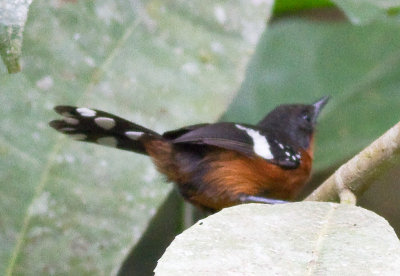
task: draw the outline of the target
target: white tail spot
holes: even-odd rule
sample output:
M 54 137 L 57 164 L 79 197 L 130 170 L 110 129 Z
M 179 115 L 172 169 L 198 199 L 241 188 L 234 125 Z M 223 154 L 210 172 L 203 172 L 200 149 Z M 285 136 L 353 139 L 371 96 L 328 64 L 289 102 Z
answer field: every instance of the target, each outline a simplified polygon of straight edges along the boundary
M 145 132 L 135 131 L 128 131 L 124 133 L 126 134 L 125 135 L 129 138 L 133 140 L 138 140 L 144 133 Z
M 270 146 L 265 136 L 261 135 L 259 131 L 236 124 L 235 126 L 239 129 L 244 131 L 252 138 L 253 142 L 253 149 L 256 154 L 266 159 L 272 159 L 274 158 L 270 149 Z
M 97 114 L 96 113 L 95 111 L 88 108 L 77 108 L 76 110 L 81 116 L 86 117 L 93 117 Z
M 67 117 L 63 118 L 63 120 L 68 124 L 73 125 L 77 125 L 79 124 L 79 120 L 75 118 Z
M 97 143 L 102 145 L 112 147 L 116 147 L 118 143 L 116 138 L 112 137 L 104 137 L 97 139 Z
M 108 130 L 114 127 L 116 124 L 115 120 L 111 118 L 103 117 L 97 117 L 99 118 L 95 118 L 94 120 L 97 125 L 102 128 Z

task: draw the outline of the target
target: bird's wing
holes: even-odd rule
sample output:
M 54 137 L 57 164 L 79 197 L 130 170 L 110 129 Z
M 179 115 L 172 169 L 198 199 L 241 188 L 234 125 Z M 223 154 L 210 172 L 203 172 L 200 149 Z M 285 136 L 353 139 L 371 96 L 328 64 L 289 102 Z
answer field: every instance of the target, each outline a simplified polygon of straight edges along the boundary
M 184 143 L 189 144 L 193 144 L 210 145 L 236 151 L 250 157 L 260 157 L 271 163 L 275 164 L 288 169 L 293 169 L 299 166 L 301 157 L 299 152 L 295 151 L 292 147 L 283 144 L 267 135 L 262 129 L 244 124 L 226 123 L 217 123 L 194 128 L 185 132 L 171 141 L 176 144 L 180 144 Z
M 189 132 L 202 127 L 209 125 L 210 124 L 205 123 L 204 124 L 200 124 L 192 125 L 184 127 L 178 129 L 165 132 L 164 132 L 162 136 L 167 139 L 173 140 Z

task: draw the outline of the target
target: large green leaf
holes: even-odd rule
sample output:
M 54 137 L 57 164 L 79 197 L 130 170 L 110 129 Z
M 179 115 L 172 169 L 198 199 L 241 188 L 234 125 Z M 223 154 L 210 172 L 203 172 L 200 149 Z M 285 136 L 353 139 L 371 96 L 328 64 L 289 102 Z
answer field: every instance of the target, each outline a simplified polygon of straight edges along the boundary
M 168 248 L 158 263 L 156 270 L 156 276 L 201 275 L 267 275 L 299 275 L 398 275 L 400 271 L 400 243 L 391 226 L 381 217 L 370 211 L 354 206 L 329 203 L 303 202 L 275 206 L 256 204 L 248 204 L 225 209 L 218 213 L 200 221 L 177 237 Z
M 32 0 L 0 0 L 0 54 L 4 63 L 7 68 L 9 73 L 15 73 L 20 71 L 19 59 L 21 54 L 22 42 L 22 36 L 27 16 L 28 10 Z
M 170 188 L 158 175 L 147 158 L 126 152 L 68 140 L 47 127 L 47 122 L 56 117 L 51 108 L 57 104 L 83 105 L 109 111 L 159 131 L 187 124 L 216 120 L 226 107 L 243 78 L 243 69 L 264 27 L 269 8 L 265 3 L 250 4 L 244 1 L 55 1 L 50 2 L 37 0 L 31 6 L 25 32 L 22 62 L 24 67 L 23 74 L 9 75 L 0 68 L 0 243 L 0 273 L 24 275 L 59 274 L 81 275 L 86 274 L 107 275 L 118 267 L 127 251 L 138 239 Z
M 379 22 L 360 27 L 344 23 L 340 24 L 316 24 L 305 21 L 294 20 L 279 22 L 269 27 L 269 31 L 265 33 L 252 60 L 247 72 L 246 78 L 238 94 L 223 119 L 255 123 L 276 105 L 282 103 L 301 102 L 310 103 L 325 95 L 332 95 L 331 100 L 324 109 L 319 119 L 314 171 L 318 173 L 349 158 L 378 137 L 389 128 L 399 121 L 400 99 L 400 24 L 392 22 Z
M 387 17 L 398 17 L 400 10 L 400 0 L 391 0 L 387 1 L 379 0 L 302 0 L 298 1 L 294 0 L 276 0 L 274 7 L 274 15 L 279 15 L 283 13 L 293 13 L 305 10 L 311 10 L 317 8 L 324 8 L 333 6 L 333 2 L 335 4 L 343 11 L 353 24 L 366 24 L 377 19 Z
M 346 14 L 349 19 L 355 24 L 365 24 L 374 20 L 378 18 L 382 18 L 386 16 L 398 16 L 400 9 L 400 0 L 391 0 L 387 1 L 379 0 L 332 0 L 332 2 L 336 3 Z

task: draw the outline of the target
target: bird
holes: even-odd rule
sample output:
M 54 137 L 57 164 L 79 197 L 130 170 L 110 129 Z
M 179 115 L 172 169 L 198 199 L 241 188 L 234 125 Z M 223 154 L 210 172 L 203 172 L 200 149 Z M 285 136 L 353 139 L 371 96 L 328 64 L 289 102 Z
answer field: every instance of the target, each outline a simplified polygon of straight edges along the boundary
M 166 177 L 168 181 L 175 183 L 178 190 L 185 200 L 205 211 L 216 212 L 224 208 L 244 203 L 254 203 L 277 204 L 290 202 L 295 198 L 309 179 L 312 167 L 314 148 L 314 135 L 318 116 L 329 99 L 328 95 L 311 104 L 283 104 L 276 107 L 255 125 L 243 123 L 226 122 L 206 123 L 191 125 L 159 134 L 152 130 L 112 114 L 91 108 L 60 105 L 53 109 L 64 118 L 52 121 L 48 124 L 56 130 L 76 140 L 99 144 L 150 156 L 158 171 Z

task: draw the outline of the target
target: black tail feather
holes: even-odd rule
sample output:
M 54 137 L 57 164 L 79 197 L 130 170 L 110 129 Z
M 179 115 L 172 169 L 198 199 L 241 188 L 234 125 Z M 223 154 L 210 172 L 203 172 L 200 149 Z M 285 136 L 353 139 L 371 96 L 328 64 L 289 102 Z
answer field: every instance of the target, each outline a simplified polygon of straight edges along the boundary
M 57 106 L 53 109 L 65 118 L 61 120 L 54 120 L 49 123 L 50 126 L 60 132 L 69 136 L 74 139 L 82 141 L 95 143 L 107 146 L 115 147 L 121 149 L 146 154 L 146 151 L 143 142 L 145 138 L 156 137 L 162 137 L 158 134 L 151 130 L 141 126 L 109 113 L 93 109 L 73 107 L 74 106 Z

